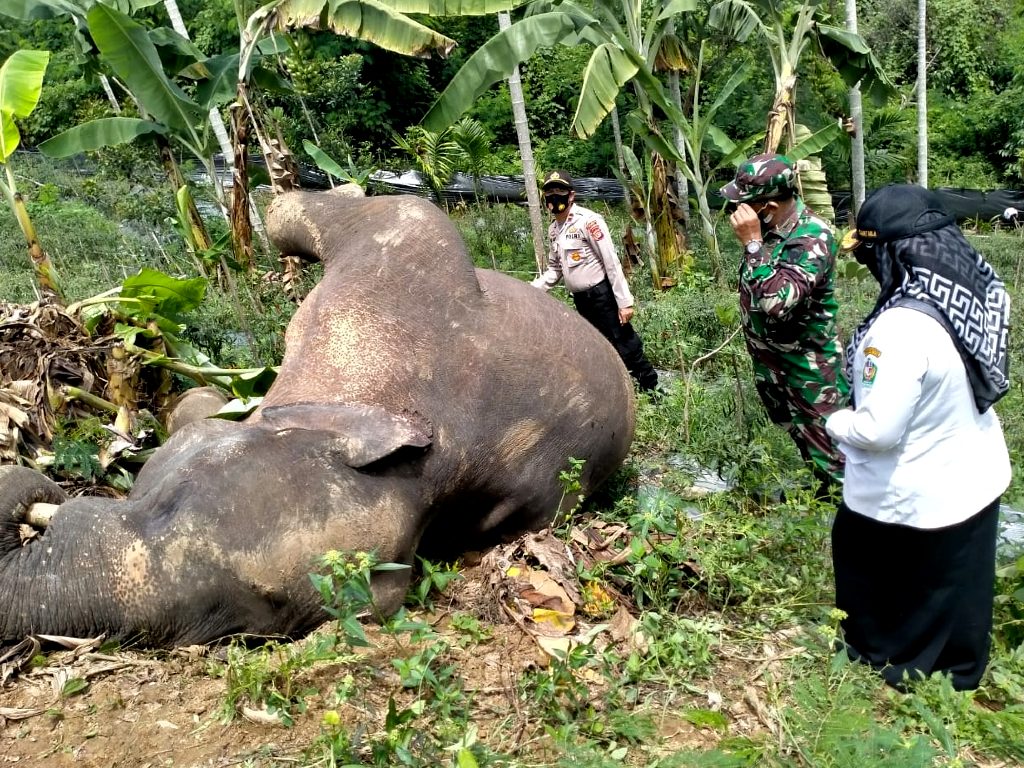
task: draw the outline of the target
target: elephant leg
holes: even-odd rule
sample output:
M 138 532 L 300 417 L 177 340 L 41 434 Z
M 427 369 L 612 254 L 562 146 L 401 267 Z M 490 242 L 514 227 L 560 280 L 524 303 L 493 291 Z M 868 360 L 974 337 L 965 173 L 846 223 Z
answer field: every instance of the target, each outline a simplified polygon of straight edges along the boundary
M 63 489 L 47 477 L 36 471 L 26 467 L 9 465 L 0 467 L 0 554 L 12 551 L 21 547 L 24 540 L 22 526 L 28 525 L 28 514 L 32 505 L 37 503 L 60 504 L 67 500 L 67 496 Z
M 173 435 L 188 424 L 215 415 L 229 400 L 228 396 L 219 388 L 212 386 L 204 386 L 190 389 L 178 396 L 169 407 L 164 419 L 166 429 L 169 435 Z

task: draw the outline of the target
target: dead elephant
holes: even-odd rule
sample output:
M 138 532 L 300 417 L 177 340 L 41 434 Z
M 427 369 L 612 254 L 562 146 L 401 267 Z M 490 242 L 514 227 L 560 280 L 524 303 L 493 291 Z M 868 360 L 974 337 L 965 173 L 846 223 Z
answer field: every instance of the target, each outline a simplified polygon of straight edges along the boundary
M 359 197 L 344 189 L 329 193 L 295 192 L 277 199 L 268 214 L 268 230 L 282 252 L 324 261 L 324 277 L 300 307 L 286 331 L 286 351 L 277 380 L 257 411 L 244 423 L 201 419 L 173 435 L 145 466 L 127 500 L 80 498 L 64 501 L 59 487 L 24 467 L 0 467 L 0 642 L 13 641 L 31 633 L 122 638 L 159 646 L 204 643 L 235 633 L 298 636 L 326 618 L 308 576 L 326 550 L 373 551 L 379 560 L 410 564 L 416 551 L 453 555 L 550 522 L 564 501 L 558 476 L 570 457 L 585 460 L 582 481 L 585 493 L 604 480 L 623 461 L 633 436 L 634 420 L 632 386 L 615 351 L 589 324 L 556 300 L 507 275 L 474 268 L 461 239 L 445 213 L 415 197 Z M 411 577 L 405 569 L 374 575 L 374 595 L 385 613 L 399 607 Z M 61 503 L 48 527 L 23 543 L 27 509 L 35 502 Z

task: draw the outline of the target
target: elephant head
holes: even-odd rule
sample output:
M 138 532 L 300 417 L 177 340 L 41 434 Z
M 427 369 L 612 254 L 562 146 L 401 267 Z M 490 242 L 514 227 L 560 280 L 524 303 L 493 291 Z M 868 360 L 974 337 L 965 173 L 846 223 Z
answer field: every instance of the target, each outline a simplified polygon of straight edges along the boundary
M 331 193 L 294 192 L 277 198 L 268 213 L 268 231 L 281 252 L 324 262 L 324 277 L 299 307 L 286 332 L 286 350 L 277 379 L 257 410 L 244 423 L 200 419 L 181 428 L 149 459 L 127 499 L 63 498 L 59 488 L 32 469 L 0 467 L 0 642 L 30 634 L 107 635 L 162 646 L 206 642 L 234 633 L 298 635 L 326 619 L 308 575 L 326 550 L 373 551 L 379 560 L 409 564 L 417 552 L 448 557 L 551 522 L 565 502 L 558 476 L 570 457 L 585 460 L 581 482 L 586 493 L 603 481 L 625 458 L 634 429 L 632 385 L 615 351 L 591 326 L 559 302 L 525 283 L 494 271 L 475 269 L 455 228 L 441 210 L 416 197 L 361 197 L 344 188 Z M 408 585 L 408 569 L 375 574 L 373 587 L 378 606 L 385 612 L 398 608 Z M 60 503 L 45 530 L 27 527 L 26 513 L 34 502 Z

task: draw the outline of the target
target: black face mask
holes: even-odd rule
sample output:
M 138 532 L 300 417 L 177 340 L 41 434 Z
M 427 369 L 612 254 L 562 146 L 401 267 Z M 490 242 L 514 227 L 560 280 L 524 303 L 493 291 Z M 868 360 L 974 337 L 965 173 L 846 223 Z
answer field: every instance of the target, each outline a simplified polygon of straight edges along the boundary
M 896 257 L 895 249 L 892 243 L 880 242 L 869 245 L 864 245 L 854 250 L 853 254 L 856 261 L 865 266 L 880 285 L 882 297 L 888 297 L 898 288 L 902 281 L 905 270 Z
M 555 214 L 560 214 L 568 208 L 570 193 L 566 192 L 548 192 L 544 194 L 546 208 Z

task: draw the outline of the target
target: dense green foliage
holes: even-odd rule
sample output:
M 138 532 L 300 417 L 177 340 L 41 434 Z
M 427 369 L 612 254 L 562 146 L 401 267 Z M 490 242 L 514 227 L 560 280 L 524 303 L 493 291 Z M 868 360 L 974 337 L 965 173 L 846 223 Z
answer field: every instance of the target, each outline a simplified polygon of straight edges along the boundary
M 495 17 L 429 19 L 430 25 L 460 43 L 449 59 L 416 60 L 383 51 L 370 44 L 321 32 L 297 32 L 276 60 L 280 73 L 291 78 L 295 92 L 259 95 L 288 144 L 301 155 L 302 139 L 311 139 L 333 158 L 353 157 L 360 166 L 399 168 L 408 165 L 391 138 L 417 124 L 448 80 L 474 50 L 497 31 Z M 984 188 L 1018 185 L 1024 172 L 1024 19 L 1021 0 L 977 4 L 966 0 L 933 0 L 929 5 L 930 99 L 930 164 L 935 184 Z M 866 0 L 860 4 L 860 29 L 897 85 L 898 93 L 885 107 L 866 106 L 868 186 L 913 177 L 915 133 L 913 90 L 916 77 L 916 2 L 912 0 Z M 527 111 L 539 167 L 564 167 L 577 174 L 610 176 L 615 160 L 609 120 L 589 142 L 573 139 L 568 132 L 588 54 L 587 46 L 559 47 L 539 52 L 522 69 Z M 88 119 L 110 114 L 110 108 L 90 67 L 73 52 L 71 22 L 60 18 L 51 21 L 15 22 L 7 18 L 0 27 L 0 60 L 17 48 L 34 47 L 53 51 L 41 105 L 22 127 L 29 147 Z M 773 92 L 772 76 L 759 43 L 731 44 L 711 36 L 701 98 L 709 100 L 743 61 L 754 64 L 754 73 L 734 97 L 719 126 L 737 142 L 762 130 Z M 797 117 L 814 130 L 846 115 L 846 90 L 839 76 L 819 54 L 803 56 L 798 80 Z M 499 84 L 480 99 L 470 114 L 486 127 L 492 151 L 482 170 L 491 173 L 521 173 L 507 88 Z M 238 29 L 232 2 L 188 0 L 180 4 L 196 45 L 208 55 L 238 50 Z M 835 188 L 849 185 L 847 140 L 840 140 L 824 151 L 825 169 Z M 168 25 L 159 4 L 138 15 L 153 26 Z M 842 24 L 843 4 L 830 0 L 833 21 Z M 632 105 L 624 93 L 619 105 L 623 115 Z

